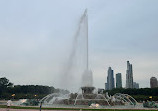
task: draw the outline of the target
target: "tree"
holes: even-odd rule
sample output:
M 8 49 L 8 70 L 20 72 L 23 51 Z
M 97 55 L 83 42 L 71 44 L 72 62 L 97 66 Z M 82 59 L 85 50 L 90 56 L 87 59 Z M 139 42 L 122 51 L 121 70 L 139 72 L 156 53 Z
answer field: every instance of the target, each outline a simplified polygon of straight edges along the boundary
M 0 87 L 3 88 L 12 87 L 13 85 L 13 83 L 9 82 L 9 81 L 6 77 L 2 77 L 1 79 L 0 77 Z

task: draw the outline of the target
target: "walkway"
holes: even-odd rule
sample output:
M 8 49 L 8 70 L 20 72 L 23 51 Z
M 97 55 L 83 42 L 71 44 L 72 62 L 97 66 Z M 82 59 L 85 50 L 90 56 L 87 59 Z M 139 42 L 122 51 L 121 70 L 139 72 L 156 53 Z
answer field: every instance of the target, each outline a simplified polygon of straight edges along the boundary
M 6 108 L 0 108 L 0 111 L 39 111 L 39 109 L 33 109 L 35 110 L 31 109 L 11 109 L 7 110 Z M 67 110 L 40 110 L 43 111 L 69 111 Z M 77 111 L 75 110 L 70 110 L 73 111 Z

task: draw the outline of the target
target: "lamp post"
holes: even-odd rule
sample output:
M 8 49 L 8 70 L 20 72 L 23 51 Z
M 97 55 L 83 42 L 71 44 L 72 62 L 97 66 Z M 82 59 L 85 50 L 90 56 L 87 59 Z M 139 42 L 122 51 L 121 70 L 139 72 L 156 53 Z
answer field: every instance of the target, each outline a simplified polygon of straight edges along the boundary
M 10 95 L 14 98 L 12 99 L 14 99 L 15 94 Z
M 35 99 L 37 99 L 37 95 L 36 94 L 34 95 Z
M 42 107 L 42 100 L 40 103 L 40 111 L 41 111 Z

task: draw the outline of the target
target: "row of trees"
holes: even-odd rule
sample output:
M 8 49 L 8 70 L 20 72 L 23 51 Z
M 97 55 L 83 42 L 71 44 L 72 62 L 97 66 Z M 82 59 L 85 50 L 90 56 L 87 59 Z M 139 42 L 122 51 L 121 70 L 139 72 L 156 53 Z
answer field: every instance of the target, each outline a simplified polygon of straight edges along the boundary
M 0 99 L 20 99 L 24 98 L 31 99 L 33 98 L 40 99 L 47 95 L 51 93 L 58 92 L 62 91 L 64 93 L 68 93 L 68 91 L 66 90 L 56 89 L 53 87 L 38 85 L 12 85 L 14 84 L 10 82 L 7 78 L 3 77 L 4 78 L 0 78 Z
M 118 88 L 111 90 L 105 91 L 104 93 L 108 92 L 108 94 L 113 95 L 117 93 L 128 94 L 133 96 L 136 100 L 140 101 L 141 100 L 142 101 L 148 99 L 149 99 L 150 96 L 152 96 L 154 101 L 155 99 L 157 102 L 158 98 L 158 87 L 156 88 L 146 88 L 134 89 L 130 89 Z
M 0 78 L 0 99 L 19 99 L 26 98 L 31 99 L 33 98 L 40 99 L 47 95 L 51 93 L 60 92 L 64 93 L 68 93 L 70 92 L 66 90 L 56 89 L 53 87 L 38 85 L 13 85 L 7 78 L 3 77 L 4 78 Z M 150 95 L 151 96 L 153 97 L 153 100 L 158 100 L 158 88 L 148 88 L 132 89 L 116 88 L 116 89 L 105 91 L 104 93 L 108 92 L 111 95 L 113 95 L 117 93 L 120 93 L 132 95 L 135 99 L 139 101 L 140 100 L 148 99 Z
M 112 95 L 116 93 L 122 93 L 132 95 L 140 95 L 153 96 L 158 96 L 158 88 L 144 88 L 136 89 L 132 89 L 128 88 L 130 89 L 118 88 L 114 88 L 116 89 L 105 91 Z

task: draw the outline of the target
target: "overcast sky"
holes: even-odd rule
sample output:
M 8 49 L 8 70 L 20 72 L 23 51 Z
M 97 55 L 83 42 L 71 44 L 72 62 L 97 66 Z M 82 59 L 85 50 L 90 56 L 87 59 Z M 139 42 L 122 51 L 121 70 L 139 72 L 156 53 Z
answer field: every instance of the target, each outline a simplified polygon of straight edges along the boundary
M 18 84 L 22 85 L 33 84 L 53 86 L 57 88 L 67 88 L 59 83 L 62 81 L 65 82 L 60 73 L 64 66 L 65 62 L 69 56 L 70 50 L 72 46 L 73 38 L 78 26 L 78 22 L 85 9 L 88 8 L 89 40 L 89 68 L 93 71 L 94 81 L 94 85 L 98 88 L 104 88 L 104 84 L 106 81 L 108 67 L 111 66 L 115 73 L 122 73 L 123 79 L 123 86 L 125 86 L 126 76 L 126 62 L 128 59 L 132 65 L 133 63 L 133 71 L 134 81 L 139 83 L 141 87 L 150 87 L 150 77 L 154 76 L 158 78 L 158 5 L 158 0 L 0 0 L 0 77 L 6 77 L 16 85 Z M 76 82 L 69 87 L 70 90 L 76 90 L 80 85 L 80 79 L 77 79 L 80 75 L 78 77 L 74 78 Z

